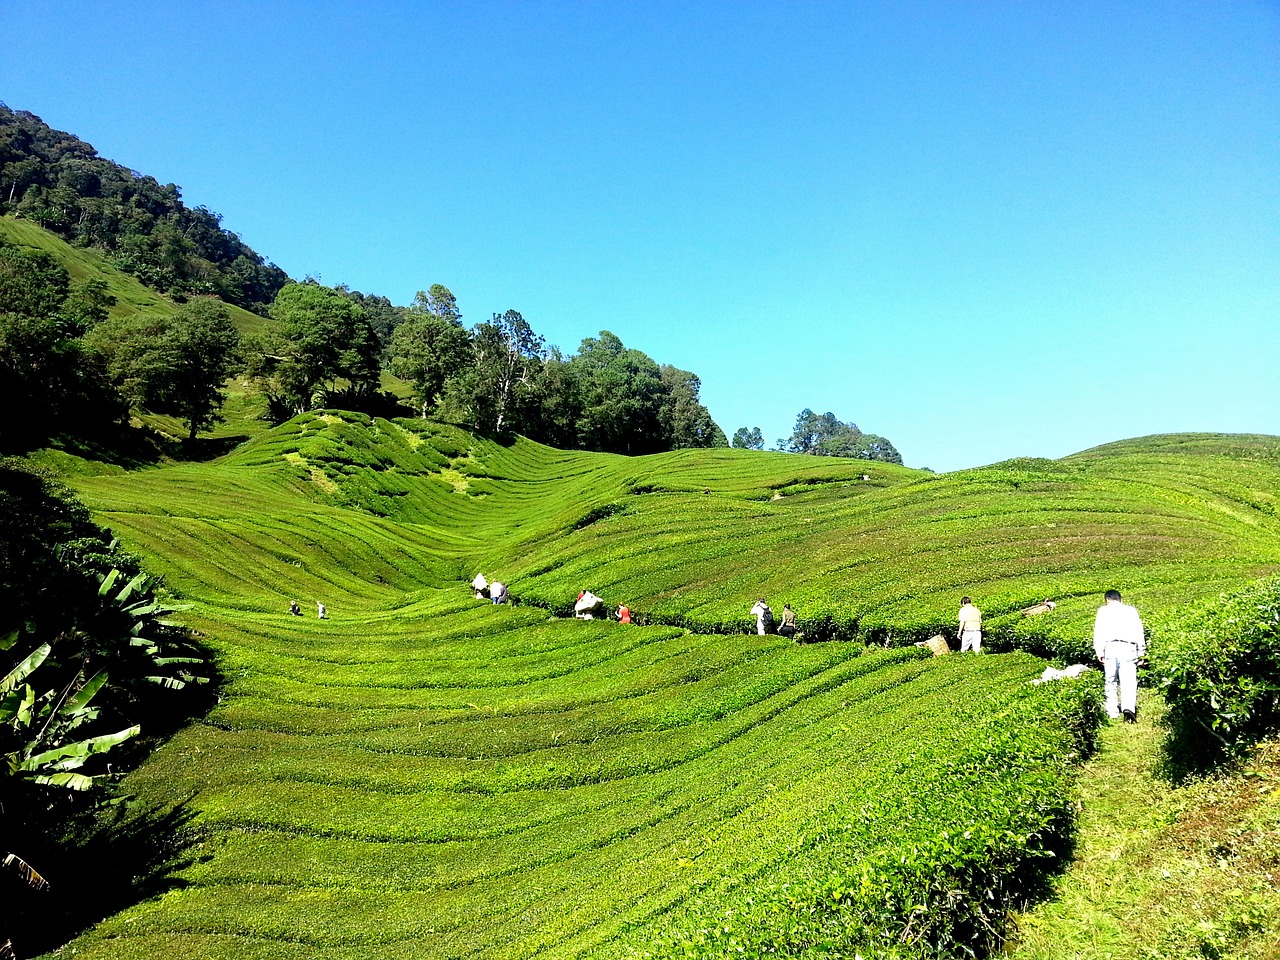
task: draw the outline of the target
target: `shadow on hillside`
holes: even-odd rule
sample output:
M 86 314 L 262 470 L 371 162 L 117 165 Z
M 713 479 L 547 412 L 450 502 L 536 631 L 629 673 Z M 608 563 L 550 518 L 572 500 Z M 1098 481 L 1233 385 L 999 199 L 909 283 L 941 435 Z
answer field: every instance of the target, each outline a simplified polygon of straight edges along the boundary
M 194 440 L 186 440 L 177 445 L 170 454 L 172 460 L 184 462 L 201 462 L 213 460 L 232 452 L 235 448 L 250 439 L 248 434 L 217 437 L 199 437 Z
M 171 806 L 146 809 L 121 807 L 119 815 L 99 823 L 88 838 L 75 847 L 46 850 L 43 856 L 33 855 L 50 887 L 38 892 L 6 880 L 3 894 L 6 910 L 4 937 L 10 937 L 19 956 L 33 956 L 59 949 L 101 920 L 143 900 L 186 885 L 176 874 L 195 860 L 191 850 L 196 837 L 190 827 L 191 813 L 186 800 Z
M 159 432 L 146 427 L 121 426 L 117 425 L 108 430 L 99 430 L 90 435 L 57 435 L 47 439 L 43 444 L 36 444 L 21 452 L 28 452 L 45 444 L 84 459 L 130 468 L 154 464 L 160 461 L 169 451 L 169 439 Z

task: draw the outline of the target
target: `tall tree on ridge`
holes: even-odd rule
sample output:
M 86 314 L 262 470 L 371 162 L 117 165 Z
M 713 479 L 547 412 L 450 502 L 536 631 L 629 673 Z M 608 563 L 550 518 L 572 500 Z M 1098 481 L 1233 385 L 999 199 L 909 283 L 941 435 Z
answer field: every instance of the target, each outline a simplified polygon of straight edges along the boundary
M 188 441 L 194 441 L 198 432 L 220 421 L 223 399 L 222 388 L 236 362 L 239 338 L 226 305 L 214 298 L 200 297 L 180 306 L 171 318 L 146 316 L 116 324 L 102 323 L 90 335 L 91 342 L 108 358 L 108 368 L 126 396 L 146 409 L 177 415 L 188 425 Z
M 543 338 L 535 333 L 519 312 L 509 309 L 502 314 L 494 314 L 491 320 L 476 325 L 471 332 L 470 363 L 447 383 L 442 407 L 455 411 L 475 429 L 487 432 L 521 431 L 525 425 L 525 417 L 534 404 L 534 391 L 545 350 Z
M 464 370 L 472 358 L 471 338 L 461 323 L 461 317 L 452 294 L 442 285 L 436 284 L 427 292 L 418 291 L 412 306 L 405 312 L 405 318 L 392 333 L 388 350 L 390 371 L 395 375 L 412 383 L 424 419 L 437 407 L 448 379 Z
M 378 337 L 362 306 L 337 291 L 313 282 L 285 285 L 270 308 L 272 316 L 281 322 L 280 332 L 254 339 L 248 351 L 249 373 L 261 383 L 277 420 L 325 404 L 341 394 L 357 400 L 371 396 L 378 388 L 380 377 Z

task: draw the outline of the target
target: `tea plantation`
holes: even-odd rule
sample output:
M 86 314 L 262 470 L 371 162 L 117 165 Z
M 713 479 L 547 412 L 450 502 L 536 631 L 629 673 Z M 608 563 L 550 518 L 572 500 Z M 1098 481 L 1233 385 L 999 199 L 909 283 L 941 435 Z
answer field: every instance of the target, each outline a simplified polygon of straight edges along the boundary
M 498 443 L 440 425 L 331 413 L 299 416 L 220 460 L 133 471 L 63 462 L 94 513 L 192 606 L 187 618 L 216 653 L 225 681 L 219 705 L 158 750 L 125 784 L 144 806 L 179 811 L 186 825 L 167 891 L 101 921 L 68 948 L 84 958 L 296 958 L 343 954 L 377 957 L 965 956 L 999 947 L 1006 910 L 1037 895 L 1072 846 L 1074 771 L 1096 736 L 1098 678 L 1033 686 L 1047 652 L 1082 658 L 1101 591 L 1115 585 L 1153 617 L 1280 570 L 1280 438 L 1195 435 L 1126 441 L 1056 461 L 1017 461 L 941 476 L 884 464 L 729 450 L 683 451 L 641 458 L 563 452 L 520 440 Z M 950 625 L 962 592 L 985 610 L 996 655 L 931 658 L 908 643 Z M 756 597 L 793 605 L 812 644 L 754 635 L 747 611 Z M 637 626 L 565 617 L 582 588 L 634 610 Z M 478 602 L 467 585 L 477 571 L 509 584 L 517 606 Z M 1030 619 L 1019 610 L 1049 596 L 1058 607 Z

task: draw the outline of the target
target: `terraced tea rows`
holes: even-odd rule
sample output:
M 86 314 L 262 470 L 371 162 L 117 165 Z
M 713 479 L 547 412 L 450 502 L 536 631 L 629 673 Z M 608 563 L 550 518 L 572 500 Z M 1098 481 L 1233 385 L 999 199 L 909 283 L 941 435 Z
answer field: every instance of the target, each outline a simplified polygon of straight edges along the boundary
M 1042 853 L 1061 848 L 1070 825 L 1070 765 L 1088 745 L 1095 692 L 1091 685 L 1030 685 L 1043 663 L 1025 654 L 928 660 L 913 648 L 866 652 L 861 644 L 799 645 L 745 633 L 698 635 L 681 628 L 552 619 L 583 585 L 641 612 L 723 630 L 745 625 L 743 611 L 760 592 L 885 628 L 910 631 L 948 620 L 957 589 L 1013 602 L 1073 583 L 1083 611 L 1103 577 L 1153 585 L 1160 570 L 1183 574 L 1160 588 L 1170 600 L 1280 561 L 1274 515 L 1251 503 L 1277 476 L 1264 441 L 1238 440 L 1256 459 L 1171 451 L 1098 451 L 1068 465 L 1014 465 L 938 478 L 901 468 L 731 451 L 695 451 L 632 460 L 477 440 L 446 427 L 324 415 L 298 418 L 219 462 L 75 479 L 101 518 L 193 604 L 192 621 L 217 651 L 228 684 L 215 711 L 162 748 L 128 783 L 147 803 L 185 805 L 195 843 L 172 891 L 104 921 L 74 944 L 82 957 L 300 957 L 346 950 L 376 957 L 637 955 L 881 943 L 905 950 L 989 936 L 1005 903 L 1035 881 Z M 465 584 L 480 568 L 535 604 L 499 608 L 474 599 Z M 330 620 L 285 613 L 291 597 L 328 605 Z M 965 910 L 948 898 L 950 889 L 968 890 Z

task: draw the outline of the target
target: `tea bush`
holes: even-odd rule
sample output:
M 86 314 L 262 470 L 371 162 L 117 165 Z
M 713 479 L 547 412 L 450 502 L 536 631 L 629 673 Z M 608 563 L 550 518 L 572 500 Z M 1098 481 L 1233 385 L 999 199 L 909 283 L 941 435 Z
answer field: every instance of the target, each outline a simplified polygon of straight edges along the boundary
M 1237 754 L 1280 727 L 1280 579 L 1255 582 L 1245 588 L 1204 602 L 1182 614 L 1166 618 L 1154 632 L 1149 658 L 1169 705 L 1168 721 L 1173 733 L 1175 755 L 1202 765 Z

